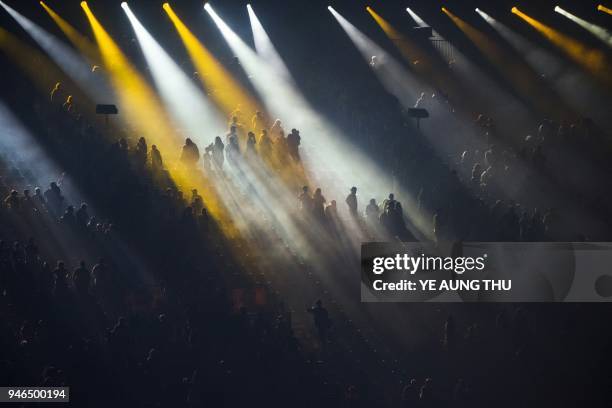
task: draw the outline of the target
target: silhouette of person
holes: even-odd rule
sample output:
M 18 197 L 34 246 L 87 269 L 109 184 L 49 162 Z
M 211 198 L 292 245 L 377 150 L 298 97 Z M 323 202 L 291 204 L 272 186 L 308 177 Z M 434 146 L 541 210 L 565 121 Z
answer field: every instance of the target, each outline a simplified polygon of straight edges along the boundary
M 213 162 L 217 170 L 222 170 L 225 158 L 224 153 L 225 146 L 220 137 L 216 136 L 212 152 Z
M 262 129 L 261 132 L 258 144 L 259 150 L 260 155 L 264 158 L 268 158 L 271 156 L 273 145 L 271 138 L 270 138 L 266 129 Z
M 345 201 L 349 208 L 349 212 L 353 217 L 357 217 L 358 215 L 358 202 L 356 192 L 357 194 L 357 189 L 356 187 L 352 187 L 350 191 L 350 194 L 346 197 Z
M 309 187 L 307 186 L 303 186 L 302 191 L 298 197 L 298 199 L 300 203 L 300 209 L 304 212 L 311 212 L 313 207 L 313 200 L 309 192 Z
M 144 167 L 146 163 L 148 151 L 148 149 L 146 141 L 144 137 L 140 137 L 136 146 L 135 155 L 136 161 L 138 166 L 140 167 Z
M 57 216 L 62 213 L 63 208 L 64 198 L 59 187 L 56 182 L 51 182 L 49 189 L 45 191 L 44 195 L 46 200 L 48 209 L 53 215 Z
M 194 214 L 199 214 L 202 210 L 204 207 L 204 202 L 202 196 L 200 195 L 199 194 L 197 189 L 193 189 L 192 191 L 191 206 L 193 209 Z
M 312 198 L 312 207 L 314 216 L 322 222 L 325 218 L 325 206 L 326 200 L 322 193 L 321 188 L 317 188 Z
M 233 135 L 229 138 L 229 144 L 226 153 L 228 161 L 231 165 L 235 166 L 238 164 L 240 156 L 240 148 L 237 136 Z
M 307 309 L 307 312 L 312 314 L 314 319 L 314 323 L 316 328 L 318 332 L 319 338 L 321 344 L 327 344 L 328 333 L 331 326 L 331 321 L 327 309 L 323 307 L 321 300 L 317 300 L 315 306 Z
M 154 143 L 151 147 L 151 153 L 150 151 L 151 161 L 151 167 L 154 172 L 157 172 L 163 170 L 163 162 L 162 157 L 160 152 L 155 144 Z
M 81 261 L 78 268 L 74 270 L 72 277 L 73 284 L 77 293 L 81 296 L 87 295 L 89 290 L 90 284 L 90 273 L 86 266 L 85 261 Z
M 299 161 L 300 159 L 299 151 L 299 147 L 301 142 L 301 137 L 298 130 L 294 128 L 291 132 L 287 137 L 287 146 L 289 154 L 294 160 Z
M 266 122 L 267 122 L 264 114 L 260 111 L 256 111 L 254 115 L 251 120 L 251 129 L 256 133 L 260 133 L 262 130 L 266 130 L 268 127 Z
M 185 143 L 182 149 L 181 157 L 181 161 L 187 166 L 191 167 L 196 165 L 200 158 L 199 150 L 197 146 L 190 138 L 186 138 Z
M 16 190 L 12 190 L 10 194 L 4 199 L 4 202 L 7 208 L 8 208 L 15 211 L 19 210 L 21 207 L 21 200 L 19 196 L 19 194 Z
M 253 158 L 257 155 L 255 134 L 252 132 L 248 132 L 248 136 L 246 146 L 246 150 L 245 155 L 248 159 Z
M 89 220 L 88 207 L 86 203 L 82 203 L 79 209 L 76 213 L 76 224 L 80 227 L 81 227 L 85 228 L 87 225 Z
M 374 225 L 378 223 L 380 215 L 380 209 L 374 198 L 372 198 L 366 208 L 366 218 L 371 225 Z

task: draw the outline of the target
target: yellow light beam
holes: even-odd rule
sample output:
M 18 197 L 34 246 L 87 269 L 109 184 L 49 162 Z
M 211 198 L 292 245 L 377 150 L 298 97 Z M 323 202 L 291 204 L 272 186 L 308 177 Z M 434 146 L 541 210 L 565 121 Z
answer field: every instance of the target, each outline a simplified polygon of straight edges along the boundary
M 4 53 L 31 78 L 34 84 L 39 87 L 42 92 L 50 93 L 54 85 L 58 82 L 69 82 L 64 73 L 46 55 L 22 41 L 0 26 L 0 50 Z M 70 83 L 70 93 L 74 91 L 79 92 L 77 87 Z M 77 99 L 86 98 L 83 94 Z M 45 75 L 42 75 L 40 69 L 44 70 Z
M 180 19 L 168 3 L 164 3 L 163 8 L 175 26 L 194 65 L 199 73 L 199 77 L 207 91 L 209 95 L 224 113 L 229 116 L 233 112 L 240 106 L 241 111 L 249 116 L 245 117 L 250 121 L 251 116 L 257 111 L 264 112 L 264 110 L 254 97 L 239 84 L 226 70 L 211 53 L 195 36 Z
M 612 15 L 612 9 L 609 8 L 602 5 L 598 5 L 597 8 L 600 11 L 606 13 L 610 15 Z
M 77 30 L 69 23 L 59 15 L 44 2 L 40 0 L 40 4 L 54 21 L 72 44 L 92 63 L 97 64 L 101 64 L 101 56 L 97 47 L 86 37 Z
M 552 114 L 559 118 L 568 113 L 567 107 L 561 105 L 558 98 L 547 86 L 543 85 L 538 76 L 523 60 L 506 52 L 497 44 L 485 34 L 451 12 L 447 9 L 442 10 L 457 26 L 477 47 L 481 52 L 502 74 L 513 86 L 516 91 L 525 98 L 526 102 L 532 104 L 535 109 L 546 114 Z
M 389 39 L 393 41 L 395 45 L 402 54 L 412 65 L 416 66 L 420 64 L 422 68 L 424 64 L 429 70 L 431 63 L 429 56 L 419 47 L 412 43 L 401 33 L 393 27 L 390 23 L 368 6 L 366 9 L 368 12 L 385 33 Z
M 164 162 L 174 182 L 185 190 L 195 188 L 202 192 L 205 197 L 210 214 L 218 221 L 224 232 L 229 236 L 233 236 L 236 231 L 214 187 L 204 180 L 203 175 L 199 172 L 188 169 L 180 164 L 179 154 L 183 141 L 177 136 L 171 123 L 157 96 L 130 62 L 93 14 L 86 2 L 82 2 L 81 6 L 85 12 L 93 31 L 112 84 L 119 99 L 119 106 L 121 111 L 126 113 L 126 121 L 137 136 L 143 136 L 152 144 L 156 144 L 164 155 Z
M 612 46 L 612 36 L 610 32 L 606 29 L 602 27 L 587 21 L 565 10 L 558 6 L 556 6 L 554 10 L 558 13 L 566 17 L 588 31 L 609 46 Z
M 90 9 L 86 2 L 82 2 L 81 5 L 90 23 L 100 50 L 101 55 L 116 92 L 120 99 L 120 108 L 126 111 L 130 124 L 134 127 L 153 143 L 170 148 L 174 147 L 176 143 L 169 143 L 168 137 L 175 134 L 169 123 L 165 113 L 155 93 L 131 64 L 121 50 L 99 22 Z
M 605 56 L 602 52 L 588 47 L 576 40 L 529 16 L 514 6 L 511 11 L 534 28 L 577 63 L 601 80 L 609 84 L 612 81 L 610 73 L 610 65 Z

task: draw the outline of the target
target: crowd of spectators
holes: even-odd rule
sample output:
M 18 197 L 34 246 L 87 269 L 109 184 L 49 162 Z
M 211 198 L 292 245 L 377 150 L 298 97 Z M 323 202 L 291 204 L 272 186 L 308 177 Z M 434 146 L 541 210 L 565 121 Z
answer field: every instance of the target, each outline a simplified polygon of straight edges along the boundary
M 313 316 L 313 338 L 295 333 L 291 311 L 273 290 L 248 278 L 249 265 L 233 257 L 234 243 L 226 239 L 207 209 L 207 197 L 191 186 L 177 186 L 170 177 L 164 155 L 169 154 L 141 137 L 120 133 L 109 136 L 109 129 L 83 116 L 79 103 L 59 84 L 42 97 L 15 104 L 16 112 L 33 111 L 29 126 L 51 157 L 65 168 L 67 178 L 41 181 L 5 154 L 0 159 L 0 242 L 1 384 L 32 385 L 70 385 L 73 399 L 83 406 L 201 406 L 213 404 L 241 406 L 261 400 L 270 405 L 315 406 L 362 406 L 391 401 L 399 406 L 435 406 L 452 402 L 458 406 L 495 399 L 502 388 L 521 388 L 516 396 L 505 390 L 507 401 L 528 401 L 539 391 L 553 392 L 550 381 L 527 382 L 542 375 L 567 383 L 555 366 L 536 366 L 546 349 L 542 342 L 561 337 L 566 322 L 550 326 L 551 333 L 538 333 L 543 340 L 534 342 L 533 314 L 520 307 L 498 308 L 496 315 L 467 314 L 459 324 L 449 310 L 428 342 L 408 353 L 417 368 L 402 366 L 379 382 L 364 373 L 373 368 L 362 364 L 355 374 L 355 360 L 369 361 L 367 356 L 338 351 L 353 333 L 320 300 L 305 309 Z M 453 239 L 512 241 L 587 240 L 592 232 L 570 229 L 562 218 L 566 208 L 542 207 L 526 198 L 532 194 L 529 179 L 533 173 L 559 188 L 558 157 L 580 145 L 583 156 L 597 151 L 597 141 L 585 147 L 596 136 L 587 120 L 576 125 L 542 123 L 536 134 L 513 146 L 493 142 L 493 124 L 481 117 L 475 122 L 487 142 L 485 148 L 466 146 L 451 163 L 436 162 L 416 131 L 398 122 L 398 131 L 414 132 L 416 141 L 396 156 L 386 147 L 375 154 L 388 154 L 397 178 L 406 175 L 417 194 L 419 216 L 431 217 L 434 240 Z M 180 162 L 189 168 L 196 166 L 218 175 L 227 167 L 260 157 L 273 166 L 300 166 L 300 146 L 309 141 L 294 128 L 286 136 L 280 120 L 270 124 L 261 112 L 248 120 L 237 111 L 229 118 L 228 133 L 202 149 L 188 138 L 180 154 Z M 341 215 L 353 219 L 372 236 L 381 232 L 392 239 L 413 240 L 416 235 L 395 196 L 360 199 L 357 179 L 340 207 L 315 186 L 295 186 L 295 211 L 329 226 Z M 606 197 L 587 197 L 583 190 L 580 209 L 588 211 L 596 205 L 598 217 L 607 214 Z M 517 168 L 526 169 L 517 188 L 502 189 Z M 71 202 L 63 190 L 77 186 L 87 201 Z M 565 339 L 558 350 L 568 350 L 581 342 Z M 487 372 L 496 368 L 505 372 L 487 379 Z M 566 319 L 575 324 L 574 308 Z M 515 378 L 529 367 L 524 380 Z M 607 167 L 599 157 L 595 167 Z M 391 388 L 396 395 L 383 397 Z

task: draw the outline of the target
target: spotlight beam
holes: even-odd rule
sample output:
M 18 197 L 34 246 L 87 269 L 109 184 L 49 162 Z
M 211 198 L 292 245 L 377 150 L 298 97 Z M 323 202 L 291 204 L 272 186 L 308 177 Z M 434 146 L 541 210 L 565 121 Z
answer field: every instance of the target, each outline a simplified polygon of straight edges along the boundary
M 612 15 L 612 9 L 609 8 L 602 5 L 598 5 L 596 9 L 607 14 Z
M 607 45 L 612 47 L 612 35 L 609 31 L 604 28 L 594 24 L 590 23 L 585 20 L 578 17 L 572 14 L 558 6 L 556 6 L 554 10 L 558 13 L 566 17 L 588 31 L 596 37 Z
M 228 117 L 240 106 L 242 110 L 246 111 L 247 115 L 253 115 L 257 111 L 264 111 L 259 102 L 236 81 L 217 60 L 210 52 L 194 35 L 181 20 L 168 3 L 164 3 L 163 8 L 174 25 L 194 65 L 199 73 L 199 77 L 208 94 L 211 98 Z
M 603 53 L 597 50 L 589 48 L 580 42 L 546 25 L 524 13 L 514 6 L 511 12 L 526 22 L 561 50 L 569 57 L 599 79 L 607 84 L 612 83 L 612 75 L 610 75 L 610 63 Z
M 405 105 L 413 105 L 418 96 L 417 92 L 425 88 L 415 77 L 414 75 L 405 69 L 388 53 L 359 30 L 332 7 L 329 10 L 356 47 L 366 62 L 371 64 L 370 66 L 375 69 L 377 76 L 386 90 L 397 97 Z M 372 57 L 375 56 L 378 62 L 372 65 Z
M 560 94 L 562 100 L 571 106 L 574 111 L 580 112 L 581 116 L 589 116 L 605 128 L 609 126 L 611 118 L 607 108 L 605 91 L 585 72 L 580 72 L 579 68 L 571 66 L 569 62 L 527 39 L 481 10 L 480 15 L 515 49 L 536 72 Z
M 201 145 L 210 143 L 211 140 L 204 140 L 201 132 L 205 129 L 209 132 L 208 137 L 212 139 L 215 134 L 219 134 L 225 130 L 225 125 L 214 108 L 210 105 L 205 97 L 140 22 L 134 14 L 127 3 L 123 3 L 122 6 L 133 28 L 142 51 L 152 74 L 153 79 L 165 104 L 175 119 L 186 131 L 187 135 Z
M 165 113 L 154 92 L 131 64 L 118 46 L 102 26 L 85 1 L 80 3 L 89 21 L 105 64 L 116 92 L 120 101 L 120 105 L 127 113 L 126 118 L 131 125 L 137 128 L 140 134 L 156 144 L 163 144 L 169 152 L 172 144 L 167 143 L 166 135 L 175 135 L 168 123 Z
M 100 65 L 101 63 L 101 56 L 97 47 L 86 37 L 78 31 L 44 2 L 40 1 L 41 5 L 58 26 L 64 34 L 75 47 L 93 64 Z
M 273 44 L 250 4 L 248 4 L 247 9 L 249 16 L 251 26 L 256 50 L 258 55 L 265 60 L 281 75 L 286 79 L 293 80 L 288 69 Z

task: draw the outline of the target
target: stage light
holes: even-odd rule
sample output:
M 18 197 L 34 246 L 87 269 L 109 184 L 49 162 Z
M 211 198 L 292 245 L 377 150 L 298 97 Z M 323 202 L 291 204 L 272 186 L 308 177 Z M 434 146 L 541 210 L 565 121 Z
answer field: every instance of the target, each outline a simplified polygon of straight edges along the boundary
M 281 75 L 287 80 L 294 81 L 290 73 L 277 51 L 264 28 L 251 6 L 247 9 L 255 46 L 257 54 L 269 63 Z
M 122 8 L 125 9 L 126 9 L 127 5 L 127 2 L 122 2 L 121 5 Z
M 558 6 L 556 6 L 554 10 L 558 13 L 566 17 L 572 21 L 576 23 L 599 39 L 603 42 L 607 44 L 608 46 L 612 46 L 612 35 L 609 31 L 604 28 L 594 24 L 590 23 L 585 20 L 578 17 L 572 14 Z
M 609 69 L 609 62 L 603 53 L 598 50 L 589 48 L 580 42 L 572 38 L 516 9 L 513 13 L 527 23 L 563 51 L 578 64 L 581 65 L 599 79 L 609 84 L 611 80 Z
M 419 27 L 424 27 L 428 26 L 426 22 L 417 15 L 412 9 L 408 8 L 406 10 L 415 21 Z M 437 37 L 440 37 L 438 33 L 434 31 L 433 29 L 432 34 Z
M 476 9 L 476 12 L 484 19 L 489 23 L 491 23 L 492 18 L 489 15 L 482 11 L 478 9 Z
M 517 7 L 512 7 L 511 12 L 515 14 L 516 14 L 518 10 Z
M 83 8 L 87 7 L 87 3 L 86 1 L 82 1 L 80 4 L 81 7 Z
M 598 5 L 597 8 L 598 10 L 608 14 L 612 15 L 612 9 L 609 8 L 602 5 Z
M 140 22 L 125 2 L 124 10 L 133 28 L 157 88 L 165 104 L 172 115 L 185 131 L 186 136 L 191 138 L 200 146 L 209 144 L 214 139 L 214 135 L 223 133 L 225 129 L 225 124 L 218 115 L 201 92 L 185 74 Z M 202 129 L 207 129 L 208 134 L 202 135 Z
M 200 73 L 199 78 L 206 89 L 209 96 L 226 115 L 228 118 L 239 106 L 244 115 L 249 115 L 247 121 L 258 111 L 265 112 L 257 100 L 234 79 L 213 55 L 195 36 L 176 14 L 170 5 L 164 9 L 174 25 L 196 69 Z

